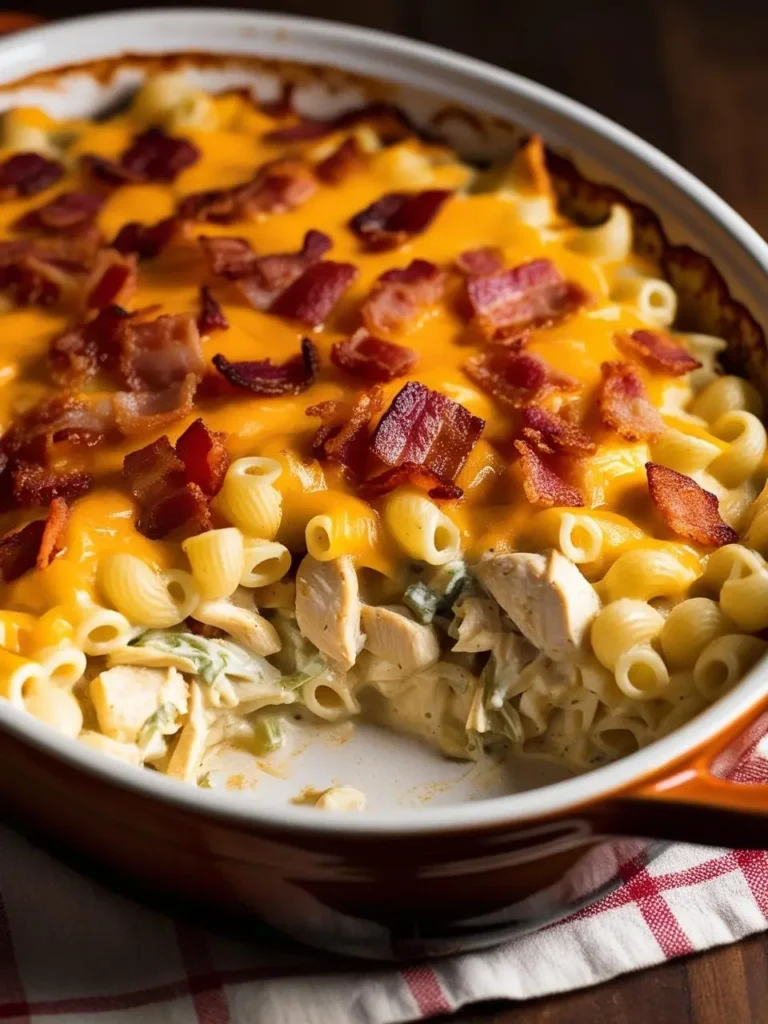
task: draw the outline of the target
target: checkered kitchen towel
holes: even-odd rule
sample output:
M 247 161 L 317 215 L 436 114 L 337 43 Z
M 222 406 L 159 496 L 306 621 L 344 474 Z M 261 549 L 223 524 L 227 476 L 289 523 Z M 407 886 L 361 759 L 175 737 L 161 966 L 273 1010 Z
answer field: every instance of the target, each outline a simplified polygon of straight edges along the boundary
M 493 950 L 408 968 L 378 967 L 307 951 L 253 924 L 240 939 L 202 931 L 144 908 L 110 892 L 54 861 L 12 832 L 0 829 L 0 1019 L 38 1024 L 53 1017 L 68 1024 L 334 1024 L 381 1024 L 430 1017 L 475 1001 L 496 998 L 524 999 L 587 986 L 678 956 L 736 940 L 768 927 L 768 853 L 685 846 L 671 847 L 646 868 L 632 863 L 623 868 L 624 885 L 568 920 Z M 756 755 L 738 769 L 735 778 L 744 782 L 768 781 L 768 761 Z

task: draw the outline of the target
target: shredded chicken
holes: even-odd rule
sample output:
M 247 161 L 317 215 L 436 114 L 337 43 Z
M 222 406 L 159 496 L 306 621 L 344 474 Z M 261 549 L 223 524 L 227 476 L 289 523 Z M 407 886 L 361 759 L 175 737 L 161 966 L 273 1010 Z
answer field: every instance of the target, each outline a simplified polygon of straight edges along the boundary
M 407 608 L 400 605 L 378 606 L 365 605 L 362 609 L 362 627 L 366 636 L 365 648 L 374 654 L 392 663 L 404 672 L 418 672 L 436 663 L 440 657 L 440 645 L 434 627 L 417 623 Z
M 590 624 L 600 608 L 600 601 L 594 589 L 573 564 L 554 549 L 548 555 L 521 553 L 490 555 L 482 559 L 475 568 L 475 573 L 523 635 L 540 651 L 556 662 L 571 658 L 585 645 Z
M 300 632 L 321 651 L 347 669 L 354 664 L 364 641 L 360 626 L 361 608 L 357 575 L 351 557 L 345 556 L 327 561 L 318 561 L 308 554 L 300 564 L 296 578 L 296 618 Z

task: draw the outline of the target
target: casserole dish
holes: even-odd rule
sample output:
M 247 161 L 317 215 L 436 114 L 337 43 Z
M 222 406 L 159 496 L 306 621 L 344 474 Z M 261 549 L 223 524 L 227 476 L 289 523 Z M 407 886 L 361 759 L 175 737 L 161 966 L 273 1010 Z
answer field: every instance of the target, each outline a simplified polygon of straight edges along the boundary
M 393 806 L 358 818 L 321 818 L 302 806 L 280 806 L 240 793 L 191 791 L 155 773 L 131 771 L 61 739 L 3 703 L 2 794 L 11 814 L 37 831 L 160 892 L 263 919 L 312 944 L 352 955 L 408 958 L 478 948 L 567 914 L 615 882 L 619 866 L 629 858 L 651 856 L 647 838 L 760 846 L 766 834 L 762 789 L 725 781 L 729 768 L 764 729 L 765 671 L 760 663 L 726 696 L 689 723 L 644 750 L 579 778 L 488 800 L 481 791 L 452 786 L 454 799 L 435 806 L 397 808 L 393 794 L 397 781 L 381 784 Z M 555 154 L 553 165 L 563 202 L 597 217 L 617 195 L 632 205 L 641 245 L 658 257 L 681 295 L 683 312 L 698 329 L 727 337 L 733 358 L 765 389 L 765 244 L 731 210 L 672 162 L 600 117 L 540 87 L 473 61 L 401 40 L 318 22 L 232 12 L 190 10 L 101 16 L 32 31 L 0 45 L 0 101 L 3 107 L 38 105 L 61 117 L 95 113 L 117 102 L 150 71 L 181 66 L 213 88 L 253 84 L 262 100 L 277 100 L 285 82 L 295 82 L 294 103 L 306 115 L 326 116 L 376 98 L 393 101 L 417 122 L 444 136 L 471 159 L 495 157 L 530 132 L 541 132 Z M 440 791 L 456 781 L 423 764 L 407 766 L 404 773 Z M 394 745 L 376 756 L 406 758 L 405 750 Z

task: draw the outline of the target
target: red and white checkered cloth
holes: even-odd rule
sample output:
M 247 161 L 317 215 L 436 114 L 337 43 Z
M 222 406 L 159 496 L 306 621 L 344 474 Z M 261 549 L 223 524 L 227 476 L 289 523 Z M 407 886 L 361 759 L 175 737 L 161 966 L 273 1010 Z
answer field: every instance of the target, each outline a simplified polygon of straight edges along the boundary
M 223 937 L 173 920 L 112 893 L 63 866 L 9 830 L 0 830 L 0 1020 L 39 1024 L 53 1017 L 66 1024 L 323 1024 L 386 1024 L 442 1014 L 474 1001 L 500 998 L 525 999 L 587 986 L 688 953 L 731 942 L 768 927 L 768 853 L 685 846 L 671 847 L 646 868 L 630 862 L 623 870 L 624 884 L 606 897 L 563 922 L 493 950 L 406 968 L 366 965 L 308 951 L 250 923 L 242 938 Z M 737 769 L 735 778 L 744 782 L 768 782 L 768 761 L 756 755 Z

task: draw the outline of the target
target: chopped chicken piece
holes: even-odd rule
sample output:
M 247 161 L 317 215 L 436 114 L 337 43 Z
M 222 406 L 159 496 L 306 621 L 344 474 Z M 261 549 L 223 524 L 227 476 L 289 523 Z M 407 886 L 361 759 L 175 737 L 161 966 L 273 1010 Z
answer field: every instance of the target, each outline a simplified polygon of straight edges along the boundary
M 474 653 L 492 650 L 503 637 L 503 629 L 499 605 L 493 598 L 471 595 L 461 597 L 454 607 L 456 625 L 451 630 L 450 635 L 458 638 L 452 651 Z
M 440 656 L 440 647 L 436 631 L 432 626 L 418 623 L 404 605 L 378 606 L 364 605 L 362 609 L 362 629 L 366 636 L 365 647 L 374 654 L 394 664 L 404 672 L 418 672 L 436 663 Z
M 90 685 L 90 696 L 96 712 L 100 729 L 106 736 L 123 743 L 136 743 L 144 725 L 164 704 L 172 705 L 180 715 L 186 714 L 188 704 L 187 685 L 184 679 L 175 668 L 151 668 L 131 666 L 119 666 L 105 670 L 93 679 Z
M 512 553 L 486 556 L 476 566 L 475 573 L 523 635 L 540 651 L 555 661 L 567 660 L 584 647 L 590 624 L 600 608 L 599 599 L 593 587 L 582 575 L 576 566 L 554 549 L 548 555 L 525 553 Z
M 190 686 L 189 713 L 168 764 L 167 774 L 186 782 L 196 782 L 201 761 L 206 748 L 207 725 L 202 692 L 199 684 L 192 682 Z
M 300 564 L 296 579 L 296 618 L 300 632 L 321 651 L 347 669 L 354 664 L 363 642 L 360 626 L 361 608 L 357 575 L 351 557 L 345 556 L 326 561 L 318 561 L 308 554 Z

